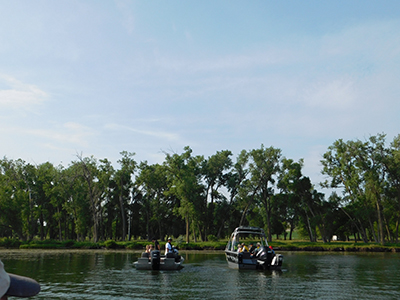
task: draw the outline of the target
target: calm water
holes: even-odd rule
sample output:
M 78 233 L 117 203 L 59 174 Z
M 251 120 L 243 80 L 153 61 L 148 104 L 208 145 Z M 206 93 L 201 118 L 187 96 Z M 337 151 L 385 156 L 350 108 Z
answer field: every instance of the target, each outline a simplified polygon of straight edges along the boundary
M 241 271 L 228 268 L 223 252 L 203 253 L 183 252 L 185 259 L 185 268 L 179 271 L 138 271 L 131 265 L 141 253 L 125 252 L 91 251 L 16 251 L 0 250 L 0 257 L 4 263 L 7 271 L 35 278 L 42 286 L 41 294 L 30 299 L 375 299 L 400 299 L 400 254 L 393 253 L 353 254 L 333 253 L 283 252 L 284 264 L 281 272 Z

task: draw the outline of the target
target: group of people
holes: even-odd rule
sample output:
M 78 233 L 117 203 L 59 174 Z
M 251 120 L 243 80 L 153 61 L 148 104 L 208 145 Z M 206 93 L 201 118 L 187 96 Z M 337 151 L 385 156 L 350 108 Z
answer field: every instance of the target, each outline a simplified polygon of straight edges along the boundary
M 252 255 L 255 255 L 259 250 L 261 246 L 261 244 L 259 243 L 256 244 L 256 246 L 252 243 L 249 244 L 249 247 L 248 247 L 243 243 L 242 243 L 238 245 L 238 252 L 248 252 Z
M 146 249 L 145 252 L 150 254 L 153 250 L 162 250 L 160 249 L 160 245 L 157 240 L 158 239 L 153 238 L 152 241 L 155 244 L 152 244 L 146 245 Z M 165 255 L 167 255 L 167 253 L 173 253 L 173 247 L 171 243 L 173 238 L 169 237 L 165 246 Z
M 239 244 L 238 246 L 238 250 L 236 250 L 240 253 L 241 252 L 249 252 L 251 256 L 255 256 L 257 254 L 261 247 L 261 244 L 258 242 L 255 247 L 253 243 L 248 244 L 250 245 L 249 246 L 248 248 L 244 243 Z M 269 247 L 274 254 L 274 252 L 272 246 L 269 246 Z

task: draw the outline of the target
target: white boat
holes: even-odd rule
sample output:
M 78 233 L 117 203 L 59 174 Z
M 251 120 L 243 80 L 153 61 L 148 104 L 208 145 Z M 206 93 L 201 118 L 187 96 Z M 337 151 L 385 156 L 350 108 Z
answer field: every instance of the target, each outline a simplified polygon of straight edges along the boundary
M 160 255 L 160 250 L 155 250 L 150 253 L 143 252 L 141 257 L 135 263 L 134 261 L 134 266 L 139 270 L 179 270 L 183 268 L 184 258 L 176 251 L 171 252 L 166 255 Z
M 229 267 L 236 269 L 250 269 L 273 270 L 280 270 L 283 262 L 283 256 L 280 254 L 275 254 L 274 250 L 268 246 L 267 240 L 263 229 L 256 227 L 237 227 L 231 235 L 225 250 L 226 257 Z M 239 252 L 238 250 L 241 244 L 245 244 L 247 247 L 252 244 L 254 246 L 258 245 L 257 249 L 249 249 L 249 251 L 245 251 Z

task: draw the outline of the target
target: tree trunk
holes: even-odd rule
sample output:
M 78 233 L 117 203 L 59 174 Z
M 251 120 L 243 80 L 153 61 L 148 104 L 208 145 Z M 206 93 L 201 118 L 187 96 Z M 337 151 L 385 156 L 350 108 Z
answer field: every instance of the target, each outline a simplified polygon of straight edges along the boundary
M 119 196 L 120 208 L 121 212 L 122 228 L 122 241 L 125 241 L 126 237 L 126 219 L 125 212 L 123 204 L 122 190 L 122 186 L 121 188 L 121 191 Z
M 185 219 L 186 223 L 186 243 L 189 243 L 189 218 L 187 214 L 186 215 Z
M 383 246 L 385 244 L 385 240 L 384 236 L 383 225 L 381 211 L 378 199 L 377 197 L 376 203 L 378 216 L 379 236 L 380 234 L 380 242 Z

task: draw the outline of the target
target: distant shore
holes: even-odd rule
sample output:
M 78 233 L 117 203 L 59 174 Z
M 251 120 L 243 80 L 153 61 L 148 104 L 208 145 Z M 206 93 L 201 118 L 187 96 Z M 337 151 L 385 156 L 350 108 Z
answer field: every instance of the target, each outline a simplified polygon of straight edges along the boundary
M 135 250 L 140 251 L 145 249 L 147 245 L 153 243 L 150 241 L 143 240 L 129 241 L 118 241 L 110 240 L 96 243 L 88 241 L 81 242 L 70 240 L 66 241 L 46 240 L 22 241 L 11 239 L 0 239 L 0 248 L 7 249 L 85 249 L 130 250 Z M 328 243 L 318 242 L 313 243 L 302 240 L 274 240 L 268 244 L 278 251 L 308 251 L 325 252 L 329 251 L 338 252 L 400 252 L 400 244 L 396 243 L 388 243 L 383 245 L 376 243 L 366 243 L 350 241 L 351 242 L 336 241 Z M 198 251 L 207 250 L 224 250 L 227 242 L 226 240 L 202 242 L 192 242 L 188 243 L 177 240 L 172 242 L 179 250 L 194 250 Z M 160 241 L 160 247 L 165 248 L 165 241 Z

